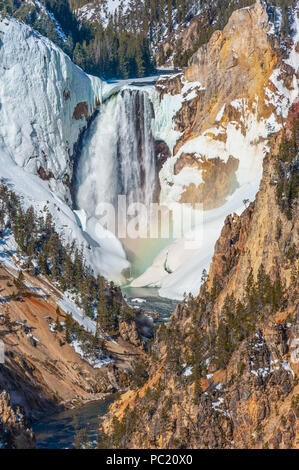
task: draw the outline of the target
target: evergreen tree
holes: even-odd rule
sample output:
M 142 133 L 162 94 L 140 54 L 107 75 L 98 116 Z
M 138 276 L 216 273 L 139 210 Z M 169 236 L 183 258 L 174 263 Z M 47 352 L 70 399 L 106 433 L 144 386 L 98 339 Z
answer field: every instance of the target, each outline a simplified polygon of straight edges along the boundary
M 23 295 L 26 289 L 25 279 L 22 271 L 21 269 L 18 273 L 18 277 L 15 279 L 14 279 L 13 283 L 15 286 L 17 290 L 18 295 L 21 296 Z
M 72 342 L 73 338 L 73 330 L 74 326 L 72 316 L 69 314 L 66 315 L 65 324 L 65 341 L 69 344 Z
M 60 322 L 60 316 L 61 314 L 60 309 L 57 305 L 56 313 L 57 317 L 56 315 L 55 329 L 56 330 L 54 331 L 61 332 L 63 328 L 62 327 L 62 326 Z

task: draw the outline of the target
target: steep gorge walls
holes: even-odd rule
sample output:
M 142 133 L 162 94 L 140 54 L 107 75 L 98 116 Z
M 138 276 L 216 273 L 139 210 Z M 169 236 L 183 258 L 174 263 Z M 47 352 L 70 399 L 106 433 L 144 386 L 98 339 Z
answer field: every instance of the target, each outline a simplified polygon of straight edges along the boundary
M 111 407 L 108 419 L 104 421 L 102 447 L 131 448 L 262 449 L 289 449 L 298 447 L 299 386 L 298 381 L 299 370 L 297 341 L 299 324 L 298 305 L 298 189 L 295 182 L 298 171 L 299 108 L 297 102 L 291 109 L 282 131 L 271 139 L 269 153 L 264 160 L 262 181 L 255 201 L 239 216 L 234 214 L 227 217 L 216 247 L 208 278 L 197 297 L 184 300 L 176 309 L 169 324 L 159 327 L 152 350 L 148 380 L 138 389 L 127 392 Z
M 290 12 L 291 36 L 286 42 L 281 39 L 279 13 L 275 9 L 275 15 L 268 16 L 268 4 L 259 0 L 251 7 L 235 11 L 223 31 L 216 31 L 207 45 L 201 47 L 191 59 L 188 67 L 183 73 L 158 80 L 156 88 L 161 99 L 154 98 L 157 134 L 167 142 L 172 154 L 164 163 L 159 175 L 161 187 L 161 202 L 168 205 L 174 202 L 202 204 L 204 211 L 203 248 L 189 253 L 179 241 L 161 252 L 152 265 L 142 276 L 134 281 L 132 285 L 159 285 L 161 295 L 182 298 L 185 292 L 198 293 L 202 271 L 209 268 L 215 244 L 227 214 L 234 212 L 241 214 L 248 202 L 253 200 L 258 190 L 262 174 L 263 160 L 268 150 L 268 138 L 280 130 L 290 107 L 298 95 L 298 20 L 296 7 Z M 166 258 L 171 275 L 163 269 Z
M 166 81 L 160 80 L 157 87 L 163 99 L 166 89 L 174 96 L 182 93 L 186 98 L 174 116 L 174 129 L 178 132 L 173 154 L 177 157 L 173 174 L 178 175 L 186 166 L 203 171 L 204 183 L 208 186 L 211 179 L 208 174 L 206 159 L 215 169 L 215 173 L 221 163 L 218 158 L 226 165 L 230 157 L 237 160 L 228 173 L 228 182 L 232 183 L 236 176 L 239 186 L 251 178 L 261 177 L 261 163 L 265 152 L 263 143 L 269 134 L 277 131 L 281 126 L 281 116 L 286 117 L 288 109 L 298 94 L 296 75 L 298 67 L 298 60 L 291 50 L 284 51 L 279 46 L 274 27 L 269 20 L 265 2 L 258 1 L 254 6 L 234 12 L 224 30 L 215 32 L 207 45 L 201 47 L 191 58 L 189 65 L 182 75 L 170 78 Z M 198 191 L 197 198 L 205 204 L 207 209 L 223 203 L 223 197 L 228 196 L 232 188 L 231 184 L 227 184 L 226 195 L 219 190 L 214 202 L 200 193 L 205 194 L 203 188 L 187 187 L 184 192 Z M 295 10 L 293 16 L 293 50 L 296 46 L 297 19 Z M 188 93 L 188 82 L 196 83 L 195 94 Z M 221 187 L 224 183 L 220 178 L 217 182 Z

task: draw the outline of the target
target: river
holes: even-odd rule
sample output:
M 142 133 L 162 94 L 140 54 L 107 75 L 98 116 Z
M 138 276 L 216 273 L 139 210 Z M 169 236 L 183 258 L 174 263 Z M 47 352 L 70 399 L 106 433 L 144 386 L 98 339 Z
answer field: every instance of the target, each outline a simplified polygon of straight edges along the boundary
M 66 410 L 45 418 L 41 421 L 33 425 L 33 430 L 36 436 L 37 447 L 41 449 L 65 449 L 74 448 L 75 428 L 74 419 L 77 419 L 77 425 L 78 429 L 86 429 L 88 436 L 92 442 L 96 441 L 98 432 L 99 422 L 99 418 L 105 414 L 109 406 L 117 396 L 111 395 L 103 400 L 89 403 L 78 408 Z
M 78 429 L 86 429 L 88 436 L 90 440 L 96 442 L 99 424 L 99 418 L 105 415 L 110 404 L 117 398 L 117 394 L 109 396 L 103 400 L 89 403 L 78 408 L 65 410 L 44 418 L 40 422 L 33 424 L 33 430 L 36 436 L 37 447 L 41 449 L 64 449 L 73 448 L 75 434 L 74 419 L 77 418 L 77 425 Z M 158 289 L 152 288 L 128 288 L 122 288 L 123 294 L 127 300 L 128 304 L 137 307 L 148 310 L 153 310 L 160 314 L 159 323 L 168 321 L 178 302 L 160 297 L 158 295 Z
M 178 301 L 173 300 L 165 298 L 159 296 L 157 288 L 139 288 L 123 287 L 122 292 L 129 305 L 133 307 L 139 307 L 145 310 L 151 310 L 157 312 L 160 316 L 157 323 L 167 323 L 178 303 Z

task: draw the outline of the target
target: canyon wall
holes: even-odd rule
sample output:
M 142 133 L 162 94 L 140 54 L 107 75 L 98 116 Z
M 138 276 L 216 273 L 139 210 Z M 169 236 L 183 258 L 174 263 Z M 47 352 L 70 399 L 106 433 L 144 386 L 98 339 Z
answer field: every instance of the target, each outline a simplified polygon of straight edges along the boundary
M 160 174 L 162 193 L 166 200 L 199 200 L 204 192 L 201 188 L 181 183 L 176 176 L 188 166 L 195 171 L 209 172 L 209 166 L 222 167 L 223 177 L 218 179 L 222 192 L 215 190 L 215 206 L 233 190 L 240 204 L 225 204 L 227 212 L 218 226 L 213 226 L 214 241 L 196 252 L 191 260 L 173 273 L 162 277 L 162 293 L 171 294 L 188 283 L 195 295 L 186 295 L 175 311 L 169 324 L 158 329 L 150 355 L 149 378 L 140 389 L 128 391 L 110 409 L 110 413 L 101 428 L 102 446 L 112 448 L 226 448 L 298 448 L 298 330 L 298 197 L 297 172 L 299 119 L 298 96 L 298 15 L 294 10 L 292 39 L 286 42 L 282 38 L 278 41 L 279 24 L 269 22 L 265 2 L 257 1 L 255 5 L 235 12 L 223 32 L 215 32 L 209 43 L 194 54 L 185 73 L 157 81 L 161 105 L 172 104 L 173 115 L 170 138 L 167 143 L 174 154 L 165 161 Z M 163 260 L 161 255 L 140 281 L 160 283 L 160 270 Z M 178 243 L 164 251 L 168 266 L 173 267 L 172 257 L 179 257 Z M 239 190 L 251 185 L 253 190 L 249 195 Z M 212 174 L 216 186 L 218 173 L 214 170 Z M 208 191 L 207 209 L 211 204 Z
M 166 142 L 170 150 L 170 155 L 164 162 L 160 171 L 161 203 L 169 206 L 173 203 L 190 203 L 194 206 L 203 205 L 203 241 L 200 250 L 185 250 L 185 239 L 176 241 L 160 253 L 146 272 L 133 282 L 133 286 L 152 285 L 160 287 L 160 295 L 182 299 L 185 292 L 198 293 L 202 269 L 208 269 L 212 258 L 215 244 L 227 215 L 233 211 L 240 215 L 244 209 L 243 201 L 253 201 L 261 181 L 263 160 L 268 150 L 268 139 L 281 129 L 290 107 L 298 95 L 298 20 L 296 7 L 290 15 L 292 37 L 284 40 L 280 32 L 280 25 L 269 16 L 269 7 L 264 1 L 257 1 L 253 6 L 235 11 L 223 31 L 216 31 L 207 44 L 203 46 L 191 57 L 188 67 L 180 74 L 159 78 L 156 88 L 159 98 L 154 95 L 153 102 L 156 115 L 155 126 L 156 137 Z M 166 258 L 170 273 L 163 268 Z M 275 10 L 274 18 L 279 17 L 279 11 Z
M 292 212 L 287 213 L 283 195 L 279 196 L 279 176 L 282 167 L 291 173 L 283 175 L 288 185 L 297 172 L 295 163 L 298 146 L 299 107 L 297 103 L 291 109 L 284 131 L 271 140 L 271 149 L 264 161 L 263 176 L 260 189 L 254 202 L 239 217 L 235 214 L 228 216 L 216 245 L 212 265 L 198 297 L 187 299 L 178 306 L 168 326 L 160 327 L 151 353 L 150 377 L 143 387 L 126 393 L 111 407 L 109 417 L 104 422 L 101 430 L 103 446 L 126 448 L 245 448 L 298 448 L 298 440 L 298 341 L 299 322 L 298 313 L 298 186 L 289 201 Z M 285 159 L 285 148 L 288 148 L 289 161 Z

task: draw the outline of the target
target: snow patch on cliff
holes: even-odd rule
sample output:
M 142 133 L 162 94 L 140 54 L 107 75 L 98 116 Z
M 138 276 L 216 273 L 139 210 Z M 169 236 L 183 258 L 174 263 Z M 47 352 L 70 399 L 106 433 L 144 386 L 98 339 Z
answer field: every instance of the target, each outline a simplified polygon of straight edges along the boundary
M 169 93 L 164 94 L 161 98 L 158 92 L 154 88 L 150 87 L 147 90 L 151 98 L 154 108 L 155 116 L 154 129 L 153 129 L 156 140 L 162 140 L 166 142 L 171 152 L 173 152 L 174 147 L 179 138 L 182 134 L 181 132 L 175 129 L 175 123 L 173 118 L 180 109 L 185 101 L 190 101 L 196 98 L 199 91 L 205 90 L 199 81 L 189 82 L 182 77 L 181 78 L 182 84 L 183 86 L 181 92 L 173 95 Z M 162 81 L 160 84 L 158 81 L 158 86 L 163 89 L 165 86 Z M 179 76 L 182 74 L 176 74 Z M 177 75 L 171 77 L 173 78 Z
M 120 282 L 124 280 L 121 274 L 122 270 L 127 268 L 129 264 L 124 253 L 114 251 L 115 242 L 120 243 L 114 239 L 104 238 L 105 245 L 102 247 L 102 241 L 99 236 L 95 241 L 82 230 L 78 223 L 78 219 L 72 210 L 64 201 L 51 191 L 46 182 L 41 180 L 38 176 L 26 173 L 23 168 L 18 166 L 0 145 L 0 176 L 22 199 L 22 203 L 25 209 L 32 205 L 37 213 L 47 206 L 53 217 L 56 228 L 60 233 L 66 244 L 71 243 L 76 240 L 79 246 L 83 243 L 84 253 L 86 263 L 92 267 L 96 275 L 100 274 L 111 280 Z M 12 263 L 13 261 L 7 258 L 7 263 Z
M 160 173 L 161 189 L 160 202 L 170 207 L 175 202 L 179 202 L 183 192 L 189 184 L 193 183 L 198 186 L 202 182 L 200 170 L 192 168 L 184 168 L 178 175 L 174 175 L 174 167 L 182 153 L 191 154 L 198 158 L 202 156 L 208 159 L 220 157 L 225 163 L 231 155 L 240 161 L 236 174 L 239 185 L 238 189 L 230 196 L 222 207 L 204 212 L 203 219 L 203 226 L 195 228 L 193 235 L 196 240 L 196 233 L 202 229 L 202 240 L 201 247 L 194 249 L 186 248 L 186 236 L 175 241 L 159 253 L 152 265 L 138 278 L 131 283 L 133 287 L 151 286 L 160 287 L 160 296 L 182 300 L 185 293 L 198 294 L 201 282 L 201 276 L 204 269 L 208 271 L 212 258 L 215 244 L 219 236 L 227 215 L 234 212 L 240 215 L 245 208 L 243 200 L 253 201 L 256 195 L 262 175 L 262 163 L 267 150 L 267 139 L 269 135 L 279 130 L 281 126 L 277 116 L 281 108 L 284 117 L 298 93 L 297 85 L 294 77 L 293 90 L 288 90 L 279 79 L 280 71 L 276 70 L 270 78 L 276 88 L 275 92 L 267 90 L 267 100 L 278 110 L 277 114 L 273 113 L 267 118 L 258 118 L 258 100 L 249 107 L 246 99 L 238 99 L 231 103 L 240 113 L 240 122 L 230 122 L 226 125 L 210 129 L 197 137 L 186 142 L 175 155 L 166 161 Z M 217 135 L 217 131 L 226 134 L 226 141 L 214 139 L 210 134 Z M 224 112 L 223 107 L 215 121 L 220 121 Z M 169 268 L 169 273 L 165 269 L 165 259 Z M 172 119 L 169 113 L 168 122 Z
M 107 92 L 110 87 L 106 85 L 98 78 L 89 76 L 72 63 L 71 59 L 49 40 L 41 36 L 31 28 L 12 19 L 4 19 L 0 25 L 0 144 L 15 162 L 29 172 L 35 174 L 43 168 L 49 179 L 49 187 L 63 195 L 68 193 L 67 186 L 63 184 L 63 178 L 71 178 L 70 159 L 81 131 L 86 125 L 86 118 L 93 112 L 96 102 L 101 101 L 106 88 Z
M 189 169 L 193 177 L 188 181 L 186 177 L 187 169 L 185 168 L 177 175 L 174 174 L 174 166 L 183 153 L 190 154 L 195 154 L 198 158 L 203 157 L 210 159 L 219 157 L 226 163 L 231 155 L 239 160 L 239 166 L 236 174 L 238 182 L 240 186 L 252 181 L 260 181 L 262 173 L 262 162 L 265 152 L 265 140 L 269 133 L 270 124 L 273 131 L 280 130 L 273 115 L 268 120 L 258 119 L 257 102 L 254 104 L 255 108 L 255 112 L 250 112 L 246 100 L 236 100 L 231 103 L 241 114 L 240 123 L 232 122 L 228 123 L 226 127 L 221 126 L 217 128 L 209 129 L 202 134 L 195 138 L 186 142 L 180 149 L 177 154 L 166 161 L 160 173 L 161 189 L 161 193 L 160 202 L 169 205 L 175 202 L 179 202 L 184 189 L 191 183 L 200 184 L 199 171 L 193 168 Z M 217 135 L 217 131 L 226 133 L 226 142 L 212 138 L 210 134 Z M 243 125 L 246 130 L 245 136 L 239 123 Z
M 14 20 L 3 19 L 0 23 L 0 175 L 22 199 L 25 207 L 33 206 L 37 212 L 46 205 L 54 217 L 56 228 L 62 235 L 66 243 L 72 243 L 75 239 L 79 245 L 83 244 L 86 262 L 93 268 L 94 272 L 114 281 L 123 282 L 121 272 L 129 266 L 125 253 L 120 248 L 120 243 L 113 236 L 102 239 L 101 227 L 97 228 L 90 223 L 88 228 L 93 235 L 85 233 L 84 214 L 76 215 L 64 201 L 70 194 L 64 180 L 72 178 L 72 167 L 70 158 L 81 131 L 86 125 L 86 115 L 90 116 L 96 104 L 109 97 L 117 85 L 104 83 L 98 78 L 89 76 L 71 62 L 70 58 L 50 41 L 36 33 L 33 29 Z M 36 174 L 42 169 L 46 175 L 52 175 L 48 181 L 42 181 Z M 77 113 L 75 117 L 74 112 L 77 107 Z
M 82 21 L 88 21 L 101 23 L 105 27 L 108 25 L 109 21 L 114 15 L 120 7 L 124 13 L 128 10 L 130 4 L 130 0 L 103 0 L 100 4 L 97 2 L 90 2 L 75 11 L 76 16 Z

